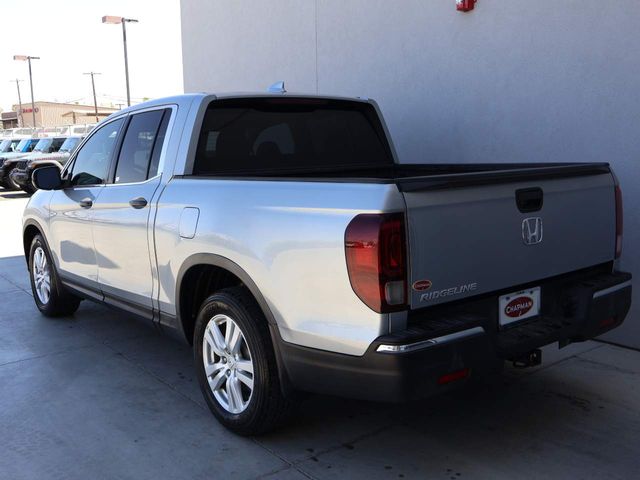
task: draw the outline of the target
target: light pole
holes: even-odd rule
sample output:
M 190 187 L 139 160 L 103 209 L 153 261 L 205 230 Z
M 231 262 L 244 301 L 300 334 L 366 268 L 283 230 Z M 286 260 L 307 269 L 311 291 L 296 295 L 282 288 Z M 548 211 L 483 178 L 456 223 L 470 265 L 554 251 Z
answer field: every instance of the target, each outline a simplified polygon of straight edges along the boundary
M 127 41 L 126 36 L 126 23 L 132 22 L 133 23 L 138 23 L 138 20 L 129 18 L 114 16 L 102 16 L 102 23 L 111 24 L 122 24 L 123 41 L 124 51 L 125 70 L 126 86 L 127 102 L 127 106 L 131 106 L 130 97 L 129 79 L 128 64 Z
M 36 125 L 35 106 L 34 100 L 33 87 L 32 75 L 31 60 L 35 60 L 40 59 L 40 57 L 20 55 L 14 55 L 14 60 L 21 61 L 28 61 L 29 75 L 30 86 L 31 98 L 32 110 L 33 126 L 35 129 Z
M 16 78 L 15 81 L 17 89 L 19 104 L 19 110 L 18 115 L 19 113 L 19 127 L 22 127 L 24 124 L 22 109 L 22 105 L 20 87 L 19 83 L 23 81 Z M 9 81 L 14 83 L 14 80 Z
M 100 73 L 91 71 L 92 72 L 82 73 L 85 75 L 90 75 L 91 77 L 92 88 L 93 94 L 94 106 L 96 122 L 99 123 L 98 112 L 96 95 L 94 77 L 96 75 L 100 75 Z

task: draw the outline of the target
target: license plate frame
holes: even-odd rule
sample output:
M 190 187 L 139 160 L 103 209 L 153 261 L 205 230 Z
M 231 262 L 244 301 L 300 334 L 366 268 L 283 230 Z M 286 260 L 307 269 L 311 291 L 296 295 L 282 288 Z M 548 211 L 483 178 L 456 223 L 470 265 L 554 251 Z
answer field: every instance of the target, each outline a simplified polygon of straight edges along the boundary
M 540 315 L 541 299 L 541 286 L 521 290 L 500 296 L 498 299 L 498 322 L 500 327 L 503 328 L 532 317 Z

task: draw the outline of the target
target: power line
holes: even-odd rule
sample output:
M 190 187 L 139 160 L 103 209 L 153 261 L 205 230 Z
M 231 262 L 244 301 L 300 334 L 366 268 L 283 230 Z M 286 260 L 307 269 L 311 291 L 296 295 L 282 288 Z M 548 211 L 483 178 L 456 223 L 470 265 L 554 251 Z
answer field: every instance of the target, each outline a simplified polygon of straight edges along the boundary
M 97 97 L 101 98 L 105 98 L 111 100 L 122 100 L 126 102 L 126 98 L 121 96 L 116 95 L 112 95 L 105 93 L 97 94 Z M 90 98 L 84 95 L 83 97 L 66 100 L 62 103 L 73 103 L 78 102 Z M 144 101 L 146 97 L 131 97 L 132 100 L 135 100 L 140 102 Z

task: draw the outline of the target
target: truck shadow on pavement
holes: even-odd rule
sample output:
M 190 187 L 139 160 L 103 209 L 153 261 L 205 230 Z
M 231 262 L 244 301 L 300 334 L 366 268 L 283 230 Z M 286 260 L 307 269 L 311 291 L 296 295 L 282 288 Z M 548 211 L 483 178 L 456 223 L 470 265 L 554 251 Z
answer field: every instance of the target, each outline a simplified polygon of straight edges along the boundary
M 7 199 L 26 198 L 30 197 L 30 195 L 24 192 L 20 191 L 12 191 L 0 190 L 0 198 Z

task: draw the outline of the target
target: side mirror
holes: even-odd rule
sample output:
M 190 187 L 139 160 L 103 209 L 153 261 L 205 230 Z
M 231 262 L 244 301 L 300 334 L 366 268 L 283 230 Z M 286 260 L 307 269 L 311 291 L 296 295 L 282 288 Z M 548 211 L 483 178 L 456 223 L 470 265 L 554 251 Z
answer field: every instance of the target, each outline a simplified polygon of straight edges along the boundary
M 63 184 L 60 173 L 60 169 L 56 166 L 44 166 L 33 171 L 32 178 L 33 184 L 37 189 L 48 190 L 57 190 L 62 188 Z

